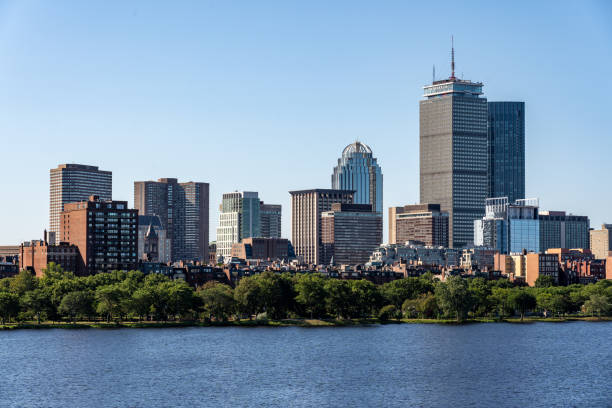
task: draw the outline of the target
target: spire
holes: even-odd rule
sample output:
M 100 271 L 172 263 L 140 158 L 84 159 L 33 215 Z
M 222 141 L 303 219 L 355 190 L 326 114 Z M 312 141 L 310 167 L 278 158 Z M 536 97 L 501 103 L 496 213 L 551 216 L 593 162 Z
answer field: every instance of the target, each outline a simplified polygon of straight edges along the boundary
M 455 70 L 454 51 L 454 36 L 451 36 L 451 75 L 450 79 L 456 79 L 455 76 Z

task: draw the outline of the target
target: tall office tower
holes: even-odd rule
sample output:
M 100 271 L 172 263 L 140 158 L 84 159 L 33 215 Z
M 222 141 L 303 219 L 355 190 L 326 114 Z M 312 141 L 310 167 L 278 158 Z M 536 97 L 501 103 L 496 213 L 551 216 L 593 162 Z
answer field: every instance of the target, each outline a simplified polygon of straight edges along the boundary
M 72 203 L 67 203 L 61 215 L 61 242 L 66 242 L 77 246 L 80 257 L 80 270 L 88 274 L 94 274 L 119 270 L 127 271 L 137 269 L 138 211 L 134 209 L 128 209 L 127 201 L 105 201 L 96 196 L 91 196 L 88 201 Z
M 261 237 L 266 238 L 281 238 L 281 216 L 282 210 L 281 205 L 265 204 L 261 200 L 260 207 L 260 219 Z
M 408 241 L 419 241 L 428 246 L 437 246 L 448 247 L 449 241 L 448 242 L 449 217 L 447 212 L 441 212 L 439 204 L 419 204 L 415 205 L 407 205 L 403 207 L 389 207 L 389 244 L 403 244 Z
M 321 225 L 321 214 L 332 209 L 332 204 L 337 203 L 352 204 L 354 192 L 349 190 L 321 189 L 311 189 L 313 190 L 290 191 L 291 196 L 292 214 L 292 242 L 296 256 L 301 257 L 303 261 L 308 264 L 320 264 L 323 258 L 322 228 Z
M 260 201 L 257 192 L 244 192 L 238 192 L 224 193 L 222 199 L 222 204 L 220 205 L 219 224 L 216 242 L 217 256 L 221 255 L 226 260 L 231 258 L 231 251 L 233 243 L 240 243 L 242 239 L 253 237 L 261 237 Z
M 330 211 L 322 212 L 321 217 L 323 252 L 322 264 L 355 265 L 365 264 L 372 253 L 382 242 L 382 213 L 372 211 L 372 204 L 351 204 L 333 203 Z
M 488 198 L 507 197 L 510 203 L 525 197 L 525 102 L 488 102 L 488 170 L 489 174 L 488 187 Z
M 456 78 L 454 72 L 454 50 L 453 48 L 452 73 L 448 79 L 435 81 L 430 85 L 424 87 L 424 100 L 420 101 L 420 202 L 425 203 L 440 203 L 442 211 L 449 211 L 449 246 L 456 248 L 472 244 L 473 240 L 473 221 L 484 216 L 484 201 L 486 197 L 488 184 L 487 123 L 487 100 L 481 96 L 483 84 Z
M 209 229 L 209 183 L 189 182 L 180 183 L 174 178 L 162 178 L 157 181 L 140 181 L 134 182 L 134 207 L 139 210 L 139 215 L 157 215 L 161 220 L 163 229 L 167 230 L 167 236 L 171 242 L 171 261 L 184 260 L 191 260 L 208 261 Z
M 97 195 L 103 200 L 112 200 L 112 172 L 99 170 L 97 166 L 92 166 L 76 164 L 60 164 L 58 167 L 50 170 L 50 222 L 49 231 L 51 236 L 60 234 L 60 215 L 63 210 L 66 203 L 85 201 L 92 195 Z
M 590 248 L 593 254 L 596 259 L 606 259 L 612 255 L 612 224 L 602 224 L 601 230 L 590 230 Z
M 342 155 L 334 169 L 331 178 L 332 189 L 343 190 L 354 190 L 354 204 L 371 204 L 375 212 L 382 214 L 383 208 L 383 177 L 381 169 L 373 155 L 371 147 L 357 141 L 343 148 Z
M 590 248 L 590 221 L 588 217 L 568 214 L 564 211 L 540 211 L 539 215 L 540 225 L 540 252 L 544 252 L 551 248 L 583 249 Z

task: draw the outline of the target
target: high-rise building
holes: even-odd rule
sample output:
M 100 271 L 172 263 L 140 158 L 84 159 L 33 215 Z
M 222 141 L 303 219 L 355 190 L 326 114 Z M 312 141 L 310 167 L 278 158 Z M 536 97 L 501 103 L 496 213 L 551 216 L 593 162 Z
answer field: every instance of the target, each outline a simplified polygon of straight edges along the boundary
M 76 245 L 80 255 L 81 265 L 86 274 L 94 274 L 119 270 L 129 271 L 137 268 L 138 213 L 137 209 L 128 209 L 127 201 L 105 201 L 96 196 L 92 196 L 86 201 L 66 204 L 61 215 L 60 236 L 60 241 Z
M 606 259 L 611 256 L 612 246 L 612 224 L 602 224 L 601 230 L 590 230 L 590 248 L 592 252 L 596 259 Z
M 408 241 L 419 241 L 428 246 L 437 246 L 448 247 L 449 243 L 448 237 L 449 223 L 449 217 L 447 212 L 440 211 L 440 204 L 419 204 L 415 205 L 407 205 L 403 207 L 389 207 L 389 244 L 402 244 Z
M 449 245 L 456 248 L 473 244 L 473 221 L 484 216 L 484 201 L 487 195 L 488 179 L 487 128 L 487 100 L 482 95 L 482 83 L 459 79 L 454 76 L 454 50 L 453 53 L 452 73 L 448 79 L 436 81 L 424 87 L 424 100 L 420 101 L 420 203 L 440 203 L 442 211 L 449 212 Z
M 220 205 L 219 224 L 217 231 L 216 248 L 217 252 L 217 256 L 223 256 L 226 260 L 231 258 L 232 244 L 241 242 L 242 238 L 255 237 L 261 237 L 261 232 L 260 201 L 257 192 L 250 192 L 245 191 L 239 192 L 223 193 L 222 204 Z
M 590 247 L 590 238 L 589 234 L 590 226 L 590 221 L 588 217 L 568 214 L 564 211 L 540 211 L 539 215 L 540 225 L 540 252 L 544 252 L 551 248 L 564 248 L 573 249 Z
M 334 169 L 331 178 L 332 189 L 345 190 L 355 190 L 354 199 L 354 204 L 371 204 L 375 211 L 382 214 L 383 208 L 383 177 L 381 169 L 373 155 L 371 148 L 364 144 L 357 141 L 343 148 L 342 155 Z
M 525 198 L 525 102 L 488 102 L 488 198 L 508 197 L 509 202 Z
M 76 164 L 60 164 L 58 167 L 50 170 L 50 220 L 49 231 L 51 236 L 60 234 L 60 215 L 63 210 L 66 203 L 78 202 L 86 200 L 92 195 L 97 195 L 103 200 L 112 200 L 112 172 L 100 170 L 95 166 Z M 49 243 L 54 243 L 55 239 L 51 239 Z
M 474 245 L 481 246 L 495 249 L 503 254 L 520 253 L 524 251 L 531 252 L 540 252 L 540 222 L 538 216 L 539 204 L 537 199 L 520 199 L 510 203 L 507 197 L 485 199 L 485 215 L 482 219 L 474 221 Z
M 269 204 L 265 204 L 262 200 L 260 203 L 260 226 L 261 232 L 260 236 L 266 238 L 281 238 L 281 222 L 282 210 L 281 205 Z
M 321 214 L 323 256 L 321 261 L 323 264 L 356 265 L 365 264 L 374 250 L 382 243 L 382 213 L 372 211 L 372 204 L 353 204 L 333 203 L 330 211 L 326 211 Z
M 139 210 L 139 215 L 155 215 L 159 217 L 171 243 L 171 261 L 184 260 L 208 261 L 209 219 L 209 183 L 191 182 L 180 183 L 174 178 L 162 178 L 157 181 L 140 181 L 134 182 L 134 207 Z
M 336 203 L 353 204 L 353 191 L 346 190 L 324 189 L 310 189 L 312 190 L 290 191 L 291 196 L 292 216 L 292 242 L 296 256 L 300 257 L 306 264 L 321 264 L 323 257 L 323 249 L 321 223 L 321 213 L 331 210 L 332 204 Z

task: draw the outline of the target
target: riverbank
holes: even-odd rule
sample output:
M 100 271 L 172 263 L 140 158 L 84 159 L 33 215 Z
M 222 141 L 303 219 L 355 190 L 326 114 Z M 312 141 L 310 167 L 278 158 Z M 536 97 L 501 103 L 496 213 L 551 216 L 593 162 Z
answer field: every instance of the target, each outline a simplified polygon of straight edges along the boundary
M 405 319 L 382 321 L 378 319 L 348 319 L 344 320 L 330 319 L 294 319 L 272 320 L 247 320 L 219 322 L 184 321 L 178 322 L 174 321 L 162 322 L 94 322 L 76 322 L 72 323 L 64 322 L 25 322 L 0 325 L 0 330 L 35 329 L 108 329 L 131 328 L 164 328 L 187 327 L 260 327 L 264 326 L 273 327 L 331 327 L 362 326 L 386 324 L 441 324 L 452 325 L 484 323 L 513 323 L 517 324 L 542 323 L 558 323 L 578 321 L 597 322 L 612 321 L 612 317 L 601 317 L 571 316 L 567 317 L 544 318 L 540 317 L 526 317 L 522 323 L 519 317 L 498 320 L 485 318 L 467 319 L 459 323 L 452 319 Z

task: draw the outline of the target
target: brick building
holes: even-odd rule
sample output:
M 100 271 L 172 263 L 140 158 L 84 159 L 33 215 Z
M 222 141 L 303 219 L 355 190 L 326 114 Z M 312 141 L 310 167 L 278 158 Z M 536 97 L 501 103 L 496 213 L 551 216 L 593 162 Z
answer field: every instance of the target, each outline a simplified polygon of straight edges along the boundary
M 91 196 L 88 201 L 66 204 L 61 215 L 61 241 L 77 245 L 85 274 L 94 274 L 116 270 L 133 270 L 137 268 L 138 210 L 128 208 L 126 201 L 101 201 L 98 196 Z
M 32 271 L 38 278 L 43 277 L 44 271 L 51 262 L 61 266 L 63 270 L 74 273 L 76 276 L 85 274 L 85 269 L 77 246 L 64 242 L 54 245 L 49 244 L 47 241 L 39 240 L 35 240 L 22 243 L 20 247 L 19 262 L 19 270 L 26 269 Z
M 282 238 L 245 238 L 239 243 L 232 244 L 231 255 L 234 258 L 245 259 L 256 259 L 265 260 L 269 259 L 274 260 L 288 260 L 289 256 L 289 240 Z
M 420 204 L 416 205 L 408 205 L 401 207 L 389 207 L 389 244 L 403 243 L 409 241 L 420 241 L 429 246 L 438 246 L 449 247 L 449 217 L 447 212 L 441 212 L 439 204 Z

